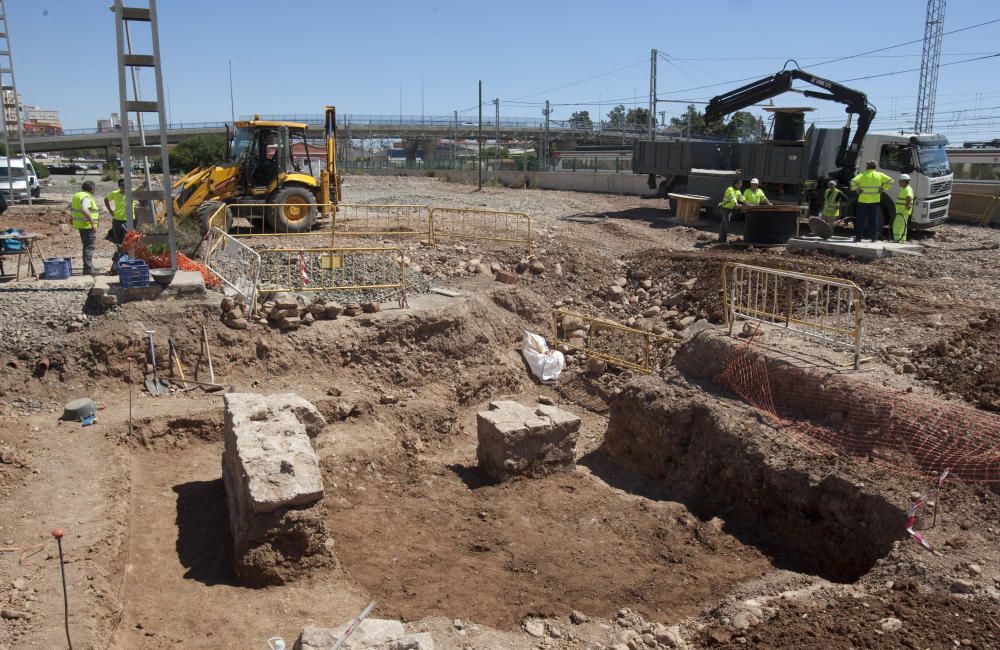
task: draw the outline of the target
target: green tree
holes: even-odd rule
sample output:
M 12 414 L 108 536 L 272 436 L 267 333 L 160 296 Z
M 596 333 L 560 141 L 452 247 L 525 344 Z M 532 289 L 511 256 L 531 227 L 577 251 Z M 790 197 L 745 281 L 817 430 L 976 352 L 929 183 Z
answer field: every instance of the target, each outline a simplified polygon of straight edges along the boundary
M 485 159 L 494 158 L 498 158 L 498 150 L 494 145 L 489 147 L 484 147 L 482 151 L 482 157 Z M 505 159 L 509 157 L 509 149 L 501 147 L 499 150 L 499 157 Z
M 626 124 L 626 113 L 625 106 L 620 104 L 612 109 L 607 115 L 610 128 L 614 129 L 623 130 Z
M 680 134 L 684 136 L 699 136 L 730 137 L 727 123 L 723 120 L 707 125 L 702 114 L 693 104 L 689 104 L 684 114 L 679 117 L 674 117 L 670 119 L 671 126 L 679 130 Z
M 572 114 L 569 119 L 569 124 L 572 128 L 584 130 L 591 130 L 593 127 L 593 123 L 589 115 L 589 111 L 585 110 L 581 111 L 577 111 Z
M 737 111 L 730 118 L 726 126 L 730 137 L 743 141 L 758 141 L 766 138 L 767 128 L 763 119 L 755 116 L 751 113 L 747 111 Z
M 184 172 L 189 171 L 197 167 L 218 163 L 224 160 L 226 147 L 224 138 L 216 135 L 206 134 L 194 136 L 177 144 L 170 152 L 170 160 L 172 173 L 177 171 Z
M 648 128 L 651 118 L 649 110 L 644 108 L 632 108 L 634 109 L 629 109 L 625 117 L 625 123 L 630 128 Z

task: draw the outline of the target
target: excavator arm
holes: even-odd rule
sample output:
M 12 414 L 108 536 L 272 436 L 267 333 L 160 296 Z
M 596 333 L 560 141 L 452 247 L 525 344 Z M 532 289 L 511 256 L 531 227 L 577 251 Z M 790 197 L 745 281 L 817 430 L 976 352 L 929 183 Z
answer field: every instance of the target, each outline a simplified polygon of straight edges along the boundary
M 724 116 L 786 92 L 797 92 L 807 97 L 845 104 L 845 112 L 858 115 L 858 123 L 853 138 L 850 138 L 850 121 L 844 128 L 841 144 L 837 154 L 836 163 L 840 168 L 839 175 L 842 182 L 847 183 L 854 174 L 862 141 L 876 115 L 875 108 L 868 102 L 866 94 L 796 68 L 784 70 L 731 91 L 712 98 L 706 107 L 703 118 L 709 123 L 717 121 Z M 804 81 L 825 90 L 826 92 L 793 89 L 792 85 L 795 80 Z

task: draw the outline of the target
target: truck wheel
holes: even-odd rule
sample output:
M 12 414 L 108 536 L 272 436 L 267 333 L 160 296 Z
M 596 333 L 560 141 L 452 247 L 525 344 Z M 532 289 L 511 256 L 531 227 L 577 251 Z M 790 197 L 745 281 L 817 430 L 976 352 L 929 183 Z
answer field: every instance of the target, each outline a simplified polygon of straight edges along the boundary
M 195 212 L 195 216 L 203 236 L 213 225 L 209 222 L 219 209 L 226 204 L 222 202 L 216 201 L 206 201 L 199 205 Z M 220 228 L 227 233 L 231 230 L 232 224 L 232 212 L 227 206 L 224 212 L 225 218 L 224 226 Z
M 311 230 L 316 219 L 317 211 L 315 196 L 305 188 L 299 187 L 285 187 L 273 195 L 269 202 L 280 205 L 268 208 L 266 218 L 275 233 L 303 233 Z

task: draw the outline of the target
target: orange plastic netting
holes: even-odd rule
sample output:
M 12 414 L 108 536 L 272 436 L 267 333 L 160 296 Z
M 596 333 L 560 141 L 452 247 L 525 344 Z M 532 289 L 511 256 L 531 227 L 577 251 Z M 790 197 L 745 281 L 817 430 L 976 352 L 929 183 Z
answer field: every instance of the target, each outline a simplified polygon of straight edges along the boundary
M 131 231 L 126 234 L 123 246 L 130 258 L 141 260 L 146 262 L 150 268 L 170 268 L 170 252 L 154 253 L 143 243 L 144 235 L 137 231 Z M 184 254 L 178 251 L 177 256 L 177 265 L 179 270 L 200 272 L 207 287 L 214 287 L 222 285 L 220 279 L 204 265 L 191 259 Z

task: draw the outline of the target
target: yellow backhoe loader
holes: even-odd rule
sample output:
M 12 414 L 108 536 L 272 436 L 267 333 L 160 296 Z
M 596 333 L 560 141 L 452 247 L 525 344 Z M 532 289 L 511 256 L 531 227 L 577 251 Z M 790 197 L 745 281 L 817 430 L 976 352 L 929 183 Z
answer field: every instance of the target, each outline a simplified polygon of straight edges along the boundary
M 327 106 L 325 112 L 325 157 L 319 179 L 313 176 L 305 123 L 300 123 L 254 119 L 234 122 L 235 131 L 227 141 L 227 162 L 196 168 L 174 182 L 172 195 L 174 216 L 194 218 L 205 232 L 209 226 L 209 221 L 222 205 L 252 206 L 239 211 L 239 216 L 263 221 L 268 231 L 295 233 L 306 232 L 313 228 L 320 212 L 328 213 L 333 205 L 340 202 L 341 185 L 336 166 L 336 115 L 334 106 Z M 306 163 L 305 167 L 291 154 L 294 145 L 301 145 Z M 232 226 L 232 212 L 226 209 L 225 230 Z

